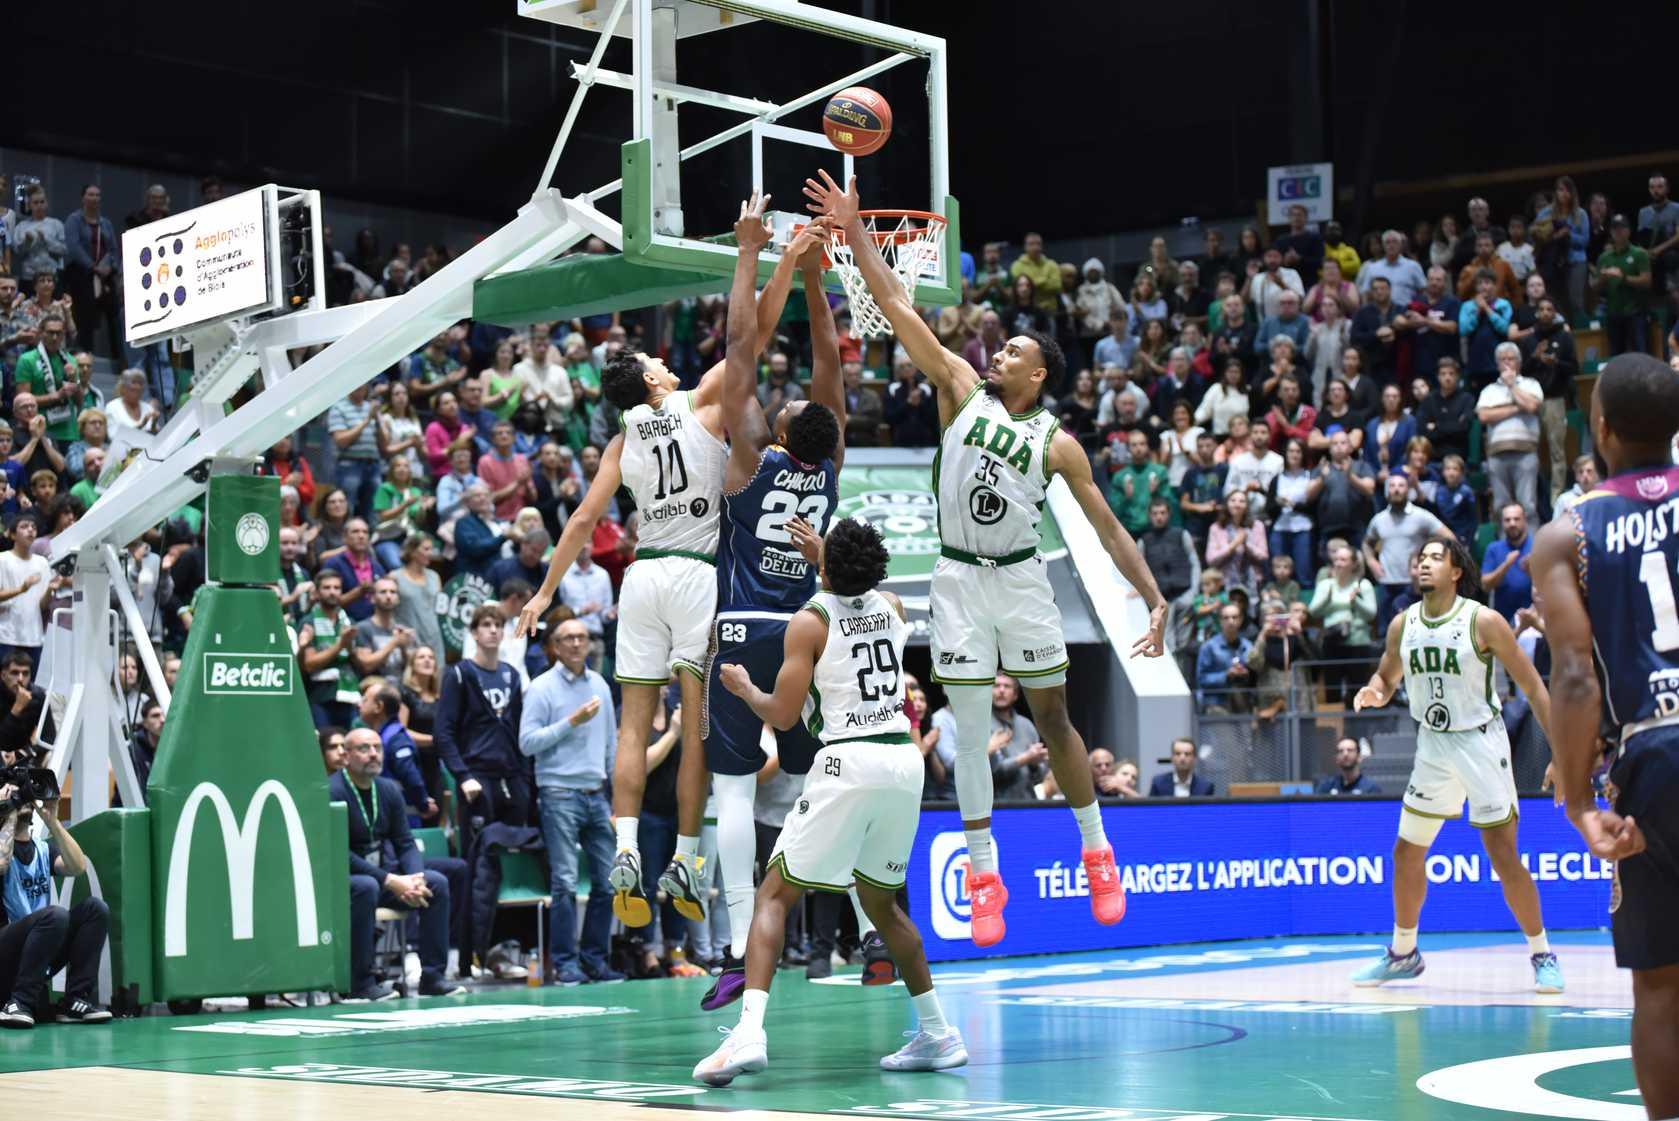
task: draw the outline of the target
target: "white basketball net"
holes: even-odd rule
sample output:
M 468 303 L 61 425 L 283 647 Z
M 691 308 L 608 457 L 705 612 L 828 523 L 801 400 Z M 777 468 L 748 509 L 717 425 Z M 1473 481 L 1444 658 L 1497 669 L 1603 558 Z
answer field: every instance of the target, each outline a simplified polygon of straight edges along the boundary
M 912 302 L 920 279 L 936 279 L 942 276 L 942 255 L 946 221 L 938 215 L 888 211 L 873 211 L 860 214 L 866 229 Z M 891 335 L 891 325 L 870 293 L 842 231 L 835 231 L 828 248 L 833 269 L 840 279 L 848 299 L 854 333 L 862 337 L 879 338 Z

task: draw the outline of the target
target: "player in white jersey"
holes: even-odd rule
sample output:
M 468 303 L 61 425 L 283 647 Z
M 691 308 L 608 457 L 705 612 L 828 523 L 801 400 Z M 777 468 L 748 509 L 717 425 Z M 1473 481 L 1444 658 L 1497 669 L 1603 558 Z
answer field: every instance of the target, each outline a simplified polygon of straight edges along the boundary
M 1470 823 L 1478 830 L 1509 907 L 1527 938 L 1538 992 L 1561 993 L 1563 976 L 1547 941 L 1537 888 L 1519 856 L 1517 842 L 1518 805 L 1508 737 L 1494 694 L 1494 658 L 1502 664 L 1529 701 L 1542 726 L 1550 727 L 1550 701 L 1546 686 L 1500 614 L 1468 598 L 1478 591 L 1478 570 L 1464 546 L 1452 535 L 1433 535 L 1418 553 L 1417 572 L 1423 599 L 1391 622 L 1379 668 L 1355 699 L 1355 709 L 1385 706 L 1403 675 L 1412 716 L 1419 722 L 1416 757 L 1404 798 L 1394 853 L 1393 891 L 1395 912 L 1394 941 L 1382 958 L 1354 974 L 1354 985 L 1373 986 L 1421 975 L 1425 965 L 1416 938 L 1427 887 L 1425 868 L 1428 849 L 1446 820 L 1461 817 L 1466 798 Z
M 622 411 L 622 431 L 606 445 L 595 479 L 556 543 L 543 584 L 520 614 L 519 632 L 533 636 L 564 573 L 590 541 L 595 526 L 621 485 L 630 487 L 641 518 L 636 560 L 626 571 L 620 593 L 615 668 L 623 698 L 612 787 L 617 851 L 610 873 L 614 914 L 628 926 L 647 926 L 653 915 L 644 891 L 638 844 L 639 817 L 645 784 L 647 740 L 662 687 L 677 673 L 686 713 L 702 712 L 705 666 L 717 596 L 715 560 L 727 452 L 721 394 L 727 358 L 707 372 L 693 391 L 679 391 L 677 379 L 655 355 L 621 352 L 602 371 L 602 394 Z M 678 785 L 678 834 L 676 854 L 658 882 L 681 914 L 696 921 L 705 918 L 698 854 L 708 783 L 699 719 L 684 719 Z M 730 318 L 727 355 L 750 365 L 780 316 L 783 304 L 766 299 L 757 306 L 756 320 Z
M 1065 687 L 1067 658 L 1061 623 L 1038 547 L 1041 510 L 1050 480 L 1059 475 L 1092 525 L 1109 557 L 1148 605 L 1151 623 L 1131 652 L 1153 657 L 1163 653 L 1167 605 L 1137 546 L 1114 516 L 1080 443 L 1039 406 L 1043 391 L 1060 385 L 1065 362 L 1054 339 L 1031 332 L 1010 338 L 981 377 L 962 357 L 941 347 L 861 225 L 855 179 L 845 191 L 822 171 L 822 181 L 806 180 L 810 207 L 844 230 L 863 278 L 910 358 L 935 387 L 943 432 L 935 463 L 942 554 L 931 581 L 933 678 L 944 686 L 957 722 L 956 787 L 972 866 L 968 881 L 974 943 L 989 947 L 1005 935 L 1002 910 L 1008 896 L 999 874 L 990 828 L 994 786 L 986 752 L 991 725 L 991 689 L 998 670 L 1020 679 L 1053 770 L 1079 826 L 1092 910 L 1098 921 L 1111 924 L 1123 918 L 1125 899 L 1102 823 L 1084 742 L 1069 720 Z
M 862 905 L 891 949 L 918 1017 L 919 1031 L 904 1048 L 880 1060 L 889 1071 L 941 1070 L 966 1064 L 967 1054 L 960 1035 L 943 1017 L 918 930 L 896 901 L 915 838 L 924 773 L 920 752 L 911 741 L 903 701 L 903 655 L 908 629 L 897 597 L 875 590 L 887 571 L 888 554 L 879 532 L 865 523 L 842 519 L 824 537 L 817 560 L 821 590 L 787 625 L 782 663 L 771 694 L 755 687 L 745 666 L 729 662 L 720 669 L 723 684 L 771 726 L 786 731 L 802 719 L 822 744 L 794 812 L 789 814 L 757 894 L 746 958 L 746 983 L 740 1020 L 719 1048 L 695 1067 L 694 1077 L 711 1085 L 726 1085 L 739 1075 L 767 1067 L 767 1042 L 763 1024 L 768 992 L 783 950 L 787 915 L 805 889 L 844 893 L 853 880 Z

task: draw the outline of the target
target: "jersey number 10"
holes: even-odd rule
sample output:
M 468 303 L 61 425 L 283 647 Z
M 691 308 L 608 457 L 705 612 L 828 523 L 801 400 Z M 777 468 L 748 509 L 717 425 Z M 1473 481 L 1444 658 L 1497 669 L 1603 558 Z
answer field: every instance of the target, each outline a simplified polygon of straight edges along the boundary
M 673 441 L 653 446 L 653 455 L 658 471 L 657 489 L 654 500 L 659 501 L 688 489 L 689 481 L 680 445 Z

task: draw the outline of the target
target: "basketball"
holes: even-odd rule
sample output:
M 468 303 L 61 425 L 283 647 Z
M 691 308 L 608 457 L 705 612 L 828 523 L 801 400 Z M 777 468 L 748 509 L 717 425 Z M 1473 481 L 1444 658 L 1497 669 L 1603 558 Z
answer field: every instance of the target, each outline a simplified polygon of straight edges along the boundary
M 850 87 L 835 94 L 827 103 L 823 117 L 824 132 L 835 148 L 853 156 L 869 155 L 881 148 L 890 136 L 892 123 L 891 109 L 885 98 L 875 91 L 865 87 Z

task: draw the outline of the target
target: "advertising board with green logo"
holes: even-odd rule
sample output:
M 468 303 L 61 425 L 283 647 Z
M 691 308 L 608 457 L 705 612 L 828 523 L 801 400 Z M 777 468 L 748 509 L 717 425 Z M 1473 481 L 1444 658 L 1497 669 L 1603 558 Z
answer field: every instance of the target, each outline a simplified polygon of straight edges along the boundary
M 928 639 L 928 594 L 931 576 L 940 552 L 937 503 L 930 466 L 915 465 L 885 466 L 847 464 L 840 474 L 837 516 L 865 520 L 881 532 L 891 557 L 885 587 L 900 596 L 909 616 L 914 644 L 925 644 Z M 1050 559 L 1064 557 L 1066 549 L 1053 515 L 1046 508 L 1040 526 L 1042 554 Z

